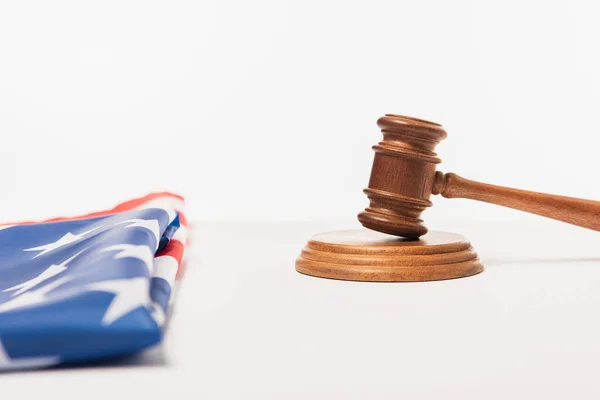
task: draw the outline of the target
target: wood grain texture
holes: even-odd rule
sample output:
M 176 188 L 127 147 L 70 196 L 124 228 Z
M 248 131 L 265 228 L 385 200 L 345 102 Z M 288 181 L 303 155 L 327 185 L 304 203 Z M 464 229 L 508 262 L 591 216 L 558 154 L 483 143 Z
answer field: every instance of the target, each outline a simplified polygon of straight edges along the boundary
M 457 234 L 441 232 L 430 232 L 419 240 L 402 239 L 394 236 L 364 229 L 356 230 L 330 232 L 317 235 L 310 239 L 295 263 L 297 271 L 304 274 L 320 277 L 345 280 L 364 281 L 397 282 L 425 281 L 449 279 L 469 276 L 481 272 L 483 268 L 474 249 L 465 238 Z
M 596 201 L 515 189 L 476 182 L 461 177 L 452 173 L 444 174 L 436 170 L 437 164 L 441 162 L 434 150 L 436 145 L 446 137 L 446 132 L 439 124 L 415 118 L 391 114 L 387 114 L 378 120 L 378 124 L 383 134 L 383 140 L 374 147 L 375 155 L 368 188 L 364 190 L 369 199 L 369 206 L 357 216 L 364 227 L 381 232 L 408 238 L 418 238 L 426 233 L 427 229 L 420 217 L 422 212 L 433 204 L 429 200 L 431 194 L 440 194 L 447 198 L 466 198 L 490 203 L 516 209 L 595 230 L 600 230 L 600 202 Z
M 543 216 L 575 225 L 595 230 L 600 230 L 600 202 L 557 195 L 547 194 L 510 188 L 472 181 L 453 173 L 442 174 L 439 170 L 436 174 L 432 194 L 439 194 L 447 198 L 463 198 L 481 201 L 515 209 Z
M 383 134 L 383 140 L 373 147 L 375 155 L 368 188 L 364 190 L 370 201 L 369 206 L 357 216 L 363 226 L 384 233 L 411 238 L 418 238 L 426 233 L 427 229 L 420 218 L 421 213 L 433 204 L 429 201 L 437 164 L 441 162 L 434 150 L 435 146 L 448 135 L 439 124 L 415 118 L 391 114 L 387 114 L 376 121 Z

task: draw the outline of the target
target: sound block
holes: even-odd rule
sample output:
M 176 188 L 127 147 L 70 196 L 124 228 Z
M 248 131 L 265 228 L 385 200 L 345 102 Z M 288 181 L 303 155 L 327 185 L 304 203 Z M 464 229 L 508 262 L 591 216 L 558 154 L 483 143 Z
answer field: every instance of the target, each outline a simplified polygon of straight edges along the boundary
M 418 240 L 405 239 L 366 229 L 338 231 L 318 234 L 310 239 L 296 261 L 296 270 L 301 273 L 318 277 L 359 281 L 399 282 L 443 280 L 470 276 L 480 272 L 484 269 L 474 249 L 464 237 L 455 233 L 439 232 L 429 232 Z

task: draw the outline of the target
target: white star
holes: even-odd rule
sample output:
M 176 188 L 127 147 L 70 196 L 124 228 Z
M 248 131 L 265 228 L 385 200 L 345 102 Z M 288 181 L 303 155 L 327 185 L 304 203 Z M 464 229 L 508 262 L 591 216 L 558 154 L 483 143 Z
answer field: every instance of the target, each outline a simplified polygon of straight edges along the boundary
M 20 295 L 20 294 L 57 275 L 63 272 L 67 269 L 67 264 L 83 252 L 86 249 L 84 249 L 74 255 L 61 263 L 57 265 L 53 264 L 36 277 L 20 284 L 3 290 L 3 292 L 18 290 L 12 295 L 15 296 Z
M 125 258 L 136 258 L 142 260 L 145 264 L 151 276 L 152 275 L 154 254 L 147 245 L 118 244 L 104 248 L 99 252 L 105 252 L 119 250 L 118 254 L 115 254 L 114 259 Z
M 156 248 L 158 248 L 160 237 L 160 228 L 159 224 L 157 220 L 133 219 L 124 221 L 117 223 L 119 224 L 130 223 L 126 228 L 130 228 L 139 227 L 147 229 L 152 232 L 155 237 L 156 241 Z
M 101 227 L 97 227 L 82 233 L 75 235 L 69 232 L 55 242 L 32 248 L 25 249 L 22 251 L 42 251 L 32 258 L 36 258 L 44 254 L 61 247 L 77 241 L 81 239 L 86 235 L 93 231 L 98 229 Z
M 11 359 L 6 352 L 4 346 L 0 340 L 0 371 L 5 370 L 15 370 L 22 369 L 41 368 L 46 367 L 60 363 L 60 357 L 58 356 L 27 357 L 15 359 Z
M 90 290 L 114 293 L 115 295 L 103 317 L 102 323 L 107 326 L 128 313 L 140 307 L 147 307 L 150 301 L 149 297 L 150 283 L 147 277 L 139 277 L 137 278 L 121 279 L 99 282 L 88 285 L 87 288 Z
M 0 313 L 10 311 L 17 309 L 30 307 L 42 303 L 56 300 L 60 298 L 68 297 L 69 290 L 61 294 L 61 296 L 57 296 L 50 298 L 46 296 L 49 292 L 70 280 L 70 277 L 63 277 L 55 281 L 36 290 L 31 290 L 21 294 L 4 303 L 0 303 Z

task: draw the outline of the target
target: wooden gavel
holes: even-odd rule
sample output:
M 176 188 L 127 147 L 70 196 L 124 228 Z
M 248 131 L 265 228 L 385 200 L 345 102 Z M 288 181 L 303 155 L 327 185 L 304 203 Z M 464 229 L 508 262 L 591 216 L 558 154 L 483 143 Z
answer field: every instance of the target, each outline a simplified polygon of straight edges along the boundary
M 441 162 L 434 150 L 435 146 L 448 135 L 440 124 L 414 118 L 390 114 L 386 114 L 376 122 L 383 132 L 383 140 L 373 147 L 375 156 L 368 188 L 364 190 L 370 201 L 370 206 L 358 215 L 359 221 L 367 228 L 381 232 L 408 238 L 418 238 L 428 232 L 420 217 L 421 213 L 432 204 L 429 200 L 431 194 L 440 194 L 447 198 L 466 198 L 504 206 L 547 217 L 594 230 L 600 230 L 600 202 L 595 201 L 514 189 L 472 181 L 451 173 L 445 174 L 436 170 L 436 164 Z

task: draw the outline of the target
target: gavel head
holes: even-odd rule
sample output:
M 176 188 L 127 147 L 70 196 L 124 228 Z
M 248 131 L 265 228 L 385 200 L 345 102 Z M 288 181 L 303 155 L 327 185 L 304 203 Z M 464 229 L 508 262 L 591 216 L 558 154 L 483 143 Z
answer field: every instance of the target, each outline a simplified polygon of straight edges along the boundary
M 425 234 L 427 229 L 420 218 L 421 213 L 432 204 L 429 200 L 432 191 L 436 170 L 436 164 L 441 162 L 434 150 L 436 145 L 448 135 L 440 124 L 404 116 L 386 114 L 377 121 L 383 135 L 383 140 L 373 147 L 375 155 L 368 188 L 364 190 L 370 201 L 369 206 L 358 215 L 358 219 L 366 228 L 398 236 L 415 239 Z

